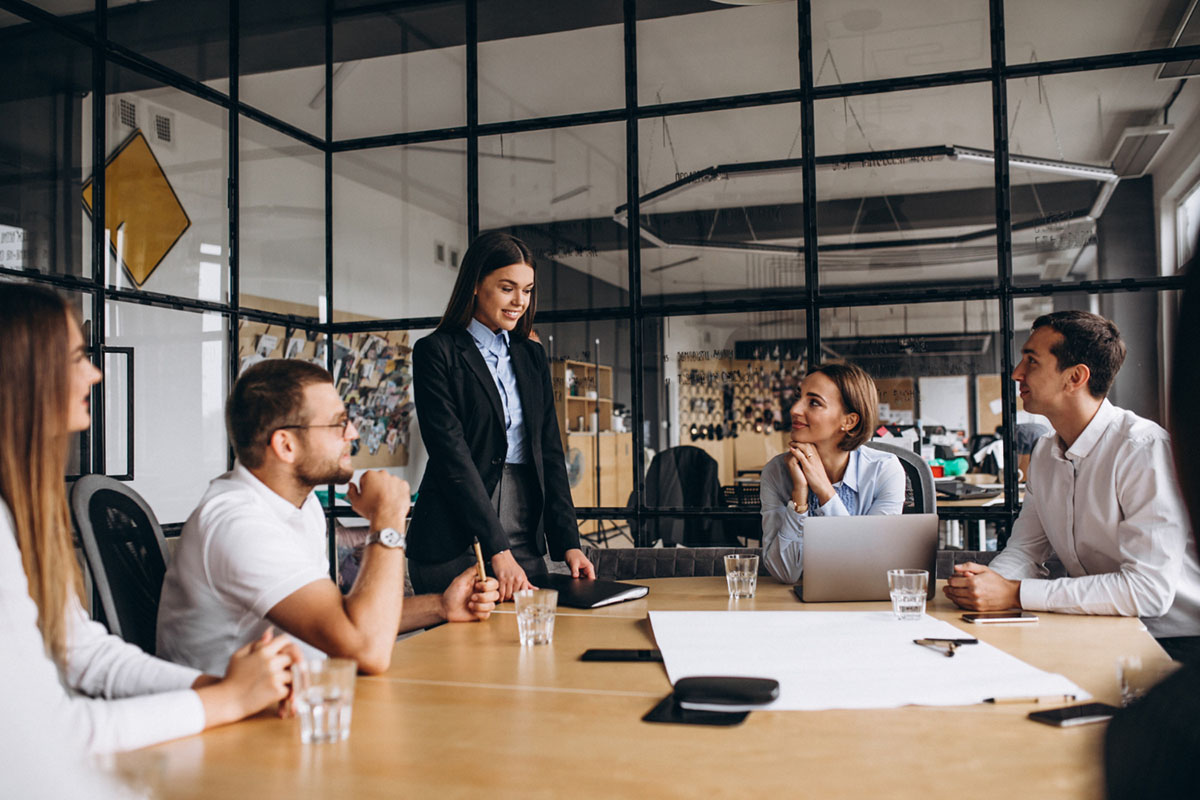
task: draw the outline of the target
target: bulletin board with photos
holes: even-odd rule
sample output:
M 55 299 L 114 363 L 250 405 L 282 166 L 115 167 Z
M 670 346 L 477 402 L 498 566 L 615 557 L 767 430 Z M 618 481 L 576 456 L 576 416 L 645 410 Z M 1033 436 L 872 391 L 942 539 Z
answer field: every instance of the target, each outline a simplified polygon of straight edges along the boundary
M 411 351 L 408 331 L 387 331 L 376 333 L 339 334 L 333 338 L 333 376 L 335 385 L 359 434 L 351 447 L 355 468 L 407 467 L 413 418 Z M 242 319 L 239 328 L 239 373 L 258 361 L 275 358 L 298 358 L 326 367 L 325 338 L 317 332 Z

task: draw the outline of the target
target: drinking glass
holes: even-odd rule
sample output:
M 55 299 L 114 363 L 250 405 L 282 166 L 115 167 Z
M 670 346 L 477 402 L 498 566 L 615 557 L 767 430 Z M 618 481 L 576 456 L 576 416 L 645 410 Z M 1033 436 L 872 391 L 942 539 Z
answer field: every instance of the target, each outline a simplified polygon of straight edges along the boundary
M 516 608 L 519 637 L 521 645 L 536 645 L 551 644 L 553 640 L 554 626 L 558 592 L 551 589 L 528 589 L 514 592 L 514 600 Z
M 1140 656 L 1122 656 L 1117 659 L 1117 675 L 1121 693 L 1122 706 L 1128 706 L 1142 697 L 1152 688 L 1170 675 L 1181 666 L 1177 661 L 1162 661 L 1144 662 Z
M 924 616 L 929 576 L 927 570 L 903 569 L 892 569 L 887 572 L 889 589 L 895 616 L 901 620 L 917 620 Z
M 731 598 L 751 598 L 755 597 L 759 560 L 759 556 L 755 555 L 738 554 L 724 556 L 728 591 Z
M 302 743 L 338 742 L 349 738 L 357 663 L 352 659 L 330 658 L 326 659 L 310 659 L 296 665 L 293 670 L 293 676 L 296 707 L 300 723 Z

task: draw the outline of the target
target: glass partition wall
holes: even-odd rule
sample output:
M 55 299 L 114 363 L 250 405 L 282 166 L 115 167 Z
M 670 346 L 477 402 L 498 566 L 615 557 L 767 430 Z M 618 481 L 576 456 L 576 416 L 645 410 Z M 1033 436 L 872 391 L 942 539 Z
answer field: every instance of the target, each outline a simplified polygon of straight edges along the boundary
M 1050 310 L 1085 307 L 1116 319 L 1131 347 L 1112 400 L 1162 422 L 1166 379 L 1162 342 L 1177 301 L 1177 264 L 1157 246 L 1200 154 L 1187 129 L 1200 117 L 1199 46 L 1185 34 L 1191 4 L 1162 0 L 835 3 L 831 0 L 759 3 L 647 0 L 549 4 L 540 0 L 265 0 L 0 3 L 0 30 L 8 49 L 0 191 L 0 278 L 57 285 L 77 301 L 106 383 L 95 391 L 93 430 L 80 441 L 72 472 L 104 472 L 134 483 L 166 524 L 181 523 L 211 477 L 230 464 L 220 406 L 239 369 L 262 358 L 307 358 L 328 367 L 362 431 L 355 464 L 394 470 L 418 488 L 426 458 L 412 396 L 411 345 L 436 326 L 469 242 L 483 230 L 508 230 L 535 252 L 541 300 L 535 329 L 549 357 L 566 465 L 584 536 L 599 545 L 756 543 L 758 471 L 787 445 L 790 402 L 809 365 L 842 358 L 867 368 L 880 387 L 880 434 L 946 463 L 964 458 L 970 481 L 993 489 L 984 501 L 939 503 L 948 547 L 995 548 L 1020 509 L 1024 439 L 1041 420 L 1023 411 L 1008 376 L 1033 319 Z M 326 494 L 330 517 L 345 516 L 333 493 Z

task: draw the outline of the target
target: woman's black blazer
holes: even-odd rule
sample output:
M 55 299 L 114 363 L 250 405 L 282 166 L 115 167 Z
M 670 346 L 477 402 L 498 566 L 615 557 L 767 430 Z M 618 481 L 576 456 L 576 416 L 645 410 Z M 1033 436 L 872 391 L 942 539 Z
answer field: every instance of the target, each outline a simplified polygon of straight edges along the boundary
M 477 535 L 486 558 L 510 547 L 490 497 L 503 472 L 507 448 L 503 409 L 496 384 L 472 336 L 465 330 L 439 330 L 416 342 L 413 353 L 413 383 L 418 422 L 429 459 L 420 487 L 408 536 L 407 555 L 423 562 L 443 562 L 463 554 Z M 540 552 L 562 561 L 566 550 L 579 547 L 578 525 L 570 493 L 546 355 L 538 342 L 511 340 L 511 361 L 521 400 L 528 450 L 541 492 L 540 518 L 535 541 Z

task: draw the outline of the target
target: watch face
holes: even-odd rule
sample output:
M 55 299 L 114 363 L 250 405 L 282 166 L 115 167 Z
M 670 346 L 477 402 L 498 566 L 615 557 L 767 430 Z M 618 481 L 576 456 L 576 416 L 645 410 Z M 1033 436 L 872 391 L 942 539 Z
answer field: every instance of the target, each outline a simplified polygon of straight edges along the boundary
M 388 547 L 395 548 L 403 545 L 404 541 L 404 537 L 397 531 L 391 528 L 387 528 L 380 532 L 379 537 L 381 543 Z

